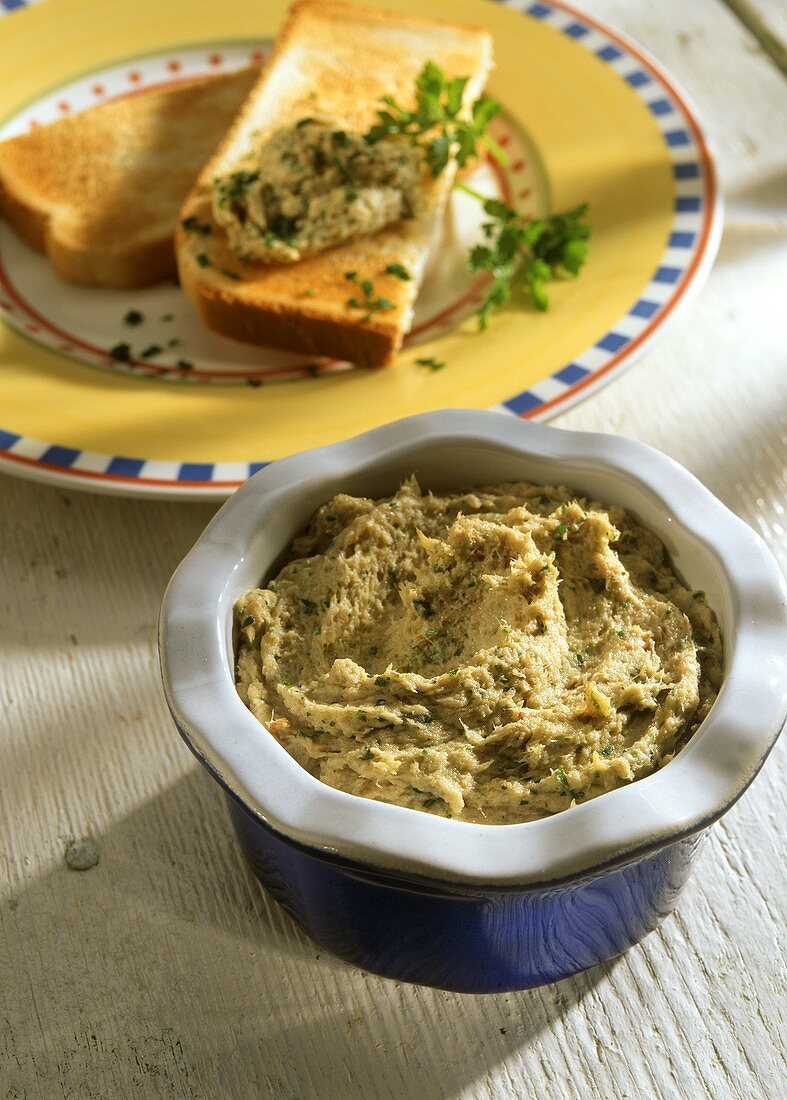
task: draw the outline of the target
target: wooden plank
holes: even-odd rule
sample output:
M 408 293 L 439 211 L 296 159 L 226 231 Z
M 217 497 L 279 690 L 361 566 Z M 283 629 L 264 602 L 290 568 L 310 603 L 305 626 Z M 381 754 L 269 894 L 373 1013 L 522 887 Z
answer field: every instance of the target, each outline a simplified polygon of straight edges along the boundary
M 257 887 L 236 852 L 220 795 L 174 735 L 158 685 L 154 637 L 159 598 L 172 569 L 212 514 L 212 507 L 105 500 L 0 478 L 0 821 L 0 1097 L 121 1097 L 476 1098 L 768 1098 L 780 1095 L 785 1077 L 785 873 L 782 852 L 787 744 L 782 744 L 752 790 L 712 833 L 677 913 L 626 957 L 556 985 L 527 993 L 479 998 L 408 987 L 353 970 L 314 947 Z M 785 251 L 778 190 L 785 169 L 781 124 L 784 89 L 776 70 L 753 49 L 747 31 L 715 0 L 694 3 L 597 0 L 588 9 L 637 36 L 676 74 L 696 101 L 715 139 L 730 212 L 719 261 L 701 298 L 677 319 L 668 335 L 617 383 L 560 419 L 563 427 L 622 432 L 661 446 L 687 465 L 766 538 L 787 565 L 783 294 L 779 281 Z M 101 862 L 89 872 L 69 872 L 62 857 L 69 837 L 90 833 L 100 841 Z

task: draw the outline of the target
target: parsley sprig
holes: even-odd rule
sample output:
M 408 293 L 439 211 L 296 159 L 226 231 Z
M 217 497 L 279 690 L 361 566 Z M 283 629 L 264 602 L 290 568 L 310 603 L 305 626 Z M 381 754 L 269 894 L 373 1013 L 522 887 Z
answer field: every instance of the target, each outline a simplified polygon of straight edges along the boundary
M 499 199 L 488 198 L 461 183 L 457 187 L 479 200 L 490 220 L 481 225 L 485 240 L 471 250 L 468 260 L 471 270 L 491 272 L 493 282 L 478 312 L 479 328 L 486 329 L 489 313 L 510 301 L 516 282 L 523 287 L 536 307 L 541 310 L 548 310 L 550 302 L 546 287 L 549 282 L 561 276 L 578 276 L 586 257 L 591 230 L 586 221 L 588 207 L 586 203 L 542 219 L 523 216 Z
M 447 78 L 442 69 L 432 61 L 427 61 L 416 80 L 416 105 L 414 110 L 406 110 L 391 96 L 381 97 L 382 107 L 377 110 L 378 119 L 365 136 L 366 143 L 371 144 L 392 136 L 409 137 L 413 144 L 424 144 L 426 161 L 434 178 L 438 177 L 453 157 L 461 168 L 476 154 L 479 144 L 484 145 L 501 164 L 507 163 L 505 154 L 498 144 L 486 131 L 490 122 L 501 110 L 500 104 L 492 98 L 483 96 L 474 102 L 468 115 L 462 111 L 464 93 L 468 77 Z M 421 141 L 424 136 L 429 137 L 425 143 Z
M 481 226 L 485 240 L 472 249 L 467 260 L 472 271 L 489 271 L 494 281 L 478 312 L 479 328 L 486 329 L 490 313 L 510 301 L 516 283 L 522 286 L 538 310 L 549 309 L 548 282 L 562 276 L 577 276 L 585 260 L 591 231 L 586 221 L 587 203 L 542 219 L 525 217 L 497 198 L 488 198 L 459 181 L 455 186 L 480 201 L 489 220 Z M 461 110 L 468 77 L 447 78 L 440 67 L 429 60 L 416 79 L 416 104 L 414 110 L 403 109 L 392 96 L 382 97 L 377 122 L 364 137 L 369 145 L 393 136 L 405 137 L 424 148 L 428 168 L 436 178 L 453 158 L 461 168 L 484 146 L 499 163 L 506 164 L 505 154 L 486 129 L 502 108 L 496 100 L 482 95 L 467 111 Z

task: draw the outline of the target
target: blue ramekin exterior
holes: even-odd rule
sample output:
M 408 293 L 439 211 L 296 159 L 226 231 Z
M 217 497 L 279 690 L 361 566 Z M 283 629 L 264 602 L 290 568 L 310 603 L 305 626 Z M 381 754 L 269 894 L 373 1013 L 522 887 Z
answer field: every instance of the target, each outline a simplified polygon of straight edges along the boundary
M 626 865 L 544 888 L 489 891 L 389 874 L 361 864 L 339 863 L 320 853 L 307 851 L 271 830 L 233 795 L 228 793 L 229 811 L 245 858 L 262 884 L 315 942 L 350 963 L 384 977 L 466 993 L 495 993 L 525 989 L 559 980 L 623 953 L 656 927 L 674 907 L 704 833 L 696 833 Z

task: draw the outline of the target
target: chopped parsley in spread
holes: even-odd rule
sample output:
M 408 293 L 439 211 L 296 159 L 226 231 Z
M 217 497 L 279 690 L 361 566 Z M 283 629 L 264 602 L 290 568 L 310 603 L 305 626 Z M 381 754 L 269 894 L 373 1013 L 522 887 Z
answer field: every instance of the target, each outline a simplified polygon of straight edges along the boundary
M 206 236 L 211 234 L 211 228 L 209 224 L 202 222 L 195 216 L 190 216 L 182 220 L 181 224 L 183 229 L 187 232 Z
M 553 814 L 650 774 L 680 751 L 709 710 L 720 686 L 722 648 L 717 622 L 703 595 L 685 587 L 673 572 L 661 542 L 621 509 L 586 499 L 566 488 L 513 483 L 456 493 L 424 494 L 412 479 L 392 497 L 376 500 L 340 494 L 317 511 L 276 578 L 238 600 L 237 684 L 242 700 L 302 766 L 325 783 L 355 794 L 454 819 L 493 824 L 520 823 Z
M 230 245 L 238 255 L 258 261 L 278 263 L 294 262 L 342 243 L 371 234 L 414 213 L 425 163 L 422 149 L 401 138 L 369 144 L 362 135 L 339 127 L 333 119 L 313 116 L 276 131 L 248 155 L 249 167 L 215 178 L 213 186 L 213 214 L 226 231 Z

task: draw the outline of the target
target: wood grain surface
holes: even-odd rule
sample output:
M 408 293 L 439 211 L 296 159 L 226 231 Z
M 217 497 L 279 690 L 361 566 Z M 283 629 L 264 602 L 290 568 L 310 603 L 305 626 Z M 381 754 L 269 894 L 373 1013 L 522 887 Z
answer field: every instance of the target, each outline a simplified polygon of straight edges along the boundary
M 402 985 L 352 969 L 310 944 L 257 886 L 235 850 L 221 796 L 176 737 L 159 688 L 154 630 L 165 581 L 214 511 L 210 506 L 101 499 L 0 477 L 0 1097 L 7 1098 L 392 1098 L 677 1098 L 777 1098 L 787 1095 L 784 810 L 787 791 L 787 741 L 782 740 L 754 787 L 713 831 L 674 916 L 626 956 L 556 985 L 525 993 L 475 998 Z M 714 139 L 729 211 L 719 260 L 699 300 L 682 312 L 662 341 L 615 384 L 557 421 L 561 426 L 623 433 L 659 446 L 684 463 L 767 540 L 786 567 L 787 389 L 785 382 L 785 87 L 779 72 L 720 0 L 594 0 L 586 9 L 631 33 L 669 67 L 693 97 Z M 99 865 L 80 873 L 68 869 L 63 856 L 71 838 L 93 836 L 101 849 Z

